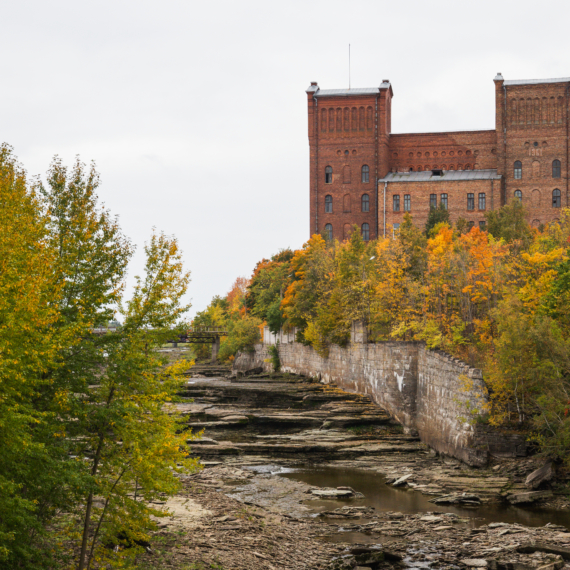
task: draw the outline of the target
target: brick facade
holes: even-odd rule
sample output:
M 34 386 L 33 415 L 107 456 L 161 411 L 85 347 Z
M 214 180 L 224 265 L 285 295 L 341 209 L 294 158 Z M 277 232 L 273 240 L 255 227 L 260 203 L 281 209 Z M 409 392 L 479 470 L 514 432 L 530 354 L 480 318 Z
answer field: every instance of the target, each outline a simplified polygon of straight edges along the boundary
M 441 177 L 432 175 L 431 171 L 418 173 L 390 173 L 380 181 L 379 189 L 380 203 L 379 207 L 380 215 L 379 225 L 381 236 L 385 226 L 388 233 L 391 227 L 398 229 L 407 210 L 410 214 L 415 224 L 423 228 L 427 222 L 430 206 L 430 197 L 434 196 L 438 205 L 445 196 L 450 214 L 450 222 L 455 224 L 460 217 L 477 226 L 485 225 L 485 212 L 501 204 L 501 178 L 494 169 L 464 172 L 443 172 Z M 397 197 L 398 210 L 394 209 L 394 197 Z M 468 179 L 463 180 L 458 177 L 468 175 Z M 429 176 L 427 180 L 413 180 Z M 384 210 L 384 192 L 386 196 L 386 206 Z
M 307 89 L 308 105 L 310 158 L 310 232 L 319 234 L 331 225 L 334 238 L 343 240 L 354 223 L 364 229 L 368 223 L 370 240 L 389 231 L 388 225 L 400 223 L 404 210 L 404 196 L 409 194 L 414 222 L 423 227 L 429 211 L 431 194 L 437 194 L 439 203 L 442 194 L 447 194 L 451 222 L 461 217 L 476 225 L 483 221 L 485 211 L 495 209 L 520 196 L 528 212 L 529 222 L 535 226 L 555 221 L 559 218 L 560 208 L 569 206 L 568 175 L 568 104 L 570 78 L 538 80 L 505 81 L 500 74 L 495 78 L 496 130 L 432 133 L 391 134 L 392 85 L 385 79 L 378 88 L 321 90 L 315 82 Z M 485 209 L 478 209 L 478 194 L 486 194 Z M 393 210 L 393 196 L 400 194 L 400 212 Z M 475 194 L 475 209 L 468 209 L 468 194 Z M 397 176 L 405 172 L 424 173 L 420 178 Z M 469 177 L 456 177 L 457 171 L 469 171 Z M 443 170 L 441 175 L 427 175 L 434 170 Z M 326 173 L 327 167 L 333 172 L 329 177 Z M 386 192 L 386 212 L 383 206 Z

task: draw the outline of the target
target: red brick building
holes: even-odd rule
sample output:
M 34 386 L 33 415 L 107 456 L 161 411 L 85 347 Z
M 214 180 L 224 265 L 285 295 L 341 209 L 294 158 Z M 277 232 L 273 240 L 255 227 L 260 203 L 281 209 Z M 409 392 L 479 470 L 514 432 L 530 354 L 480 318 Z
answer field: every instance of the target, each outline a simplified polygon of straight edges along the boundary
M 326 231 L 337 239 L 345 239 L 354 223 L 359 226 L 365 238 L 373 239 L 401 223 L 404 213 L 409 211 L 418 227 L 425 225 L 430 206 L 442 203 L 449 209 L 452 223 L 460 217 L 475 225 L 484 225 L 486 211 L 498 208 L 513 199 L 521 199 L 529 212 L 529 223 L 536 226 L 558 220 L 562 207 L 569 207 L 568 174 L 569 152 L 569 100 L 570 78 L 535 80 L 506 80 L 499 74 L 495 77 L 496 125 L 495 130 L 430 133 L 391 134 L 392 85 L 385 79 L 378 88 L 321 90 L 316 82 L 307 89 L 310 156 L 310 198 L 311 234 Z

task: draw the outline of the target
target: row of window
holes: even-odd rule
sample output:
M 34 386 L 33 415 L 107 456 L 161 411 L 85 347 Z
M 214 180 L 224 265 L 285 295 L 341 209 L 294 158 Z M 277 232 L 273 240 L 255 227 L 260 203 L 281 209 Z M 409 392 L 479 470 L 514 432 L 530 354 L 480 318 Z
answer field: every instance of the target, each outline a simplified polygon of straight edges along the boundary
M 363 165 L 361 169 L 361 183 L 369 183 L 369 176 L 370 170 L 368 165 Z M 332 166 L 325 166 L 325 183 L 330 184 L 333 182 L 333 170 Z M 351 183 L 350 166 L 345 166 L 343 169 L 343 183 Z
M 369 194 L 363 194 L 361 198 L 361 212 L 369 212 L 370 205 Z M 333 213 L 333 198 L 330 194 L 325 197 L 325 213 Z M 351 212 L 351 198 L 349 194 L 348 194 L 343 197 L 343 211 L 346 213 Z
M 475 193 L 467 193 L 467 210 L 475 210 Z M 486 210 L 486 193 L 478 193 L 478 210 Z M 405 213 L 411 211 L 411 195 L 405 193 L 403 203 Z M 401 203 L 400 200 L 400 195 L 393 195 L 393 212 L 399 212 Z M 448 207 L 448 194 L 443 192 L 440 196 L 440 205 L 447 209 Z M 430 194 L 429 203 L 431 208 L 438 208 L 437 194 Z
M 557 159 L 552 162 L 552 178 L 561 178 L 561 161 Z M 361 183 L 369 183 L 370 180 L 369 175 L 370 170 L 368 165 L 363 165 L 361 169 Z M 522 179 L 522 161 L 515 161 L 514 166 L 514 179 Z M 325 166 L 325 183 L 329 184 L 333 182 L 333 170 L 332 166 Z M 343 183 L 350 183 L 350 166 L 345 166 L 343 170 Z M 532 173 L 533 177 L 538 177 L 540 174 L 540 162 L 534 161 L 532 167 Z M 466 165 L 465 170 L 471 170 L 471 165 Z M 448 169 L 453 170 L 452 165 Z M 410 171 L 413 171 L 413 167 L 410 167 Z M 421 170 L 421 166 L 416 169 Z M 429 166 L 426 166 L 426 170 L 428 170 Z M 443 167 L 444 171 L 447 168 Z
M 557 208 L 561 208 L 561 191 L 557 189 L 552 190 L 552 207 Z M 467 210 L 471 211 L 475 210 L 475 193 L 467 193 Z M 478 210 L 486 210 L 486 193 L 478 193 Z M 407 212 L 411 211 L 411 195 L 405 193 L 404 198 L 404 211 Z M 400 212 L 400 195 L 393 195 L 393 212 Z M 443 192 L 440 196 L 440 203 L 446 210 L 448 207 L 448 194 Z M 437 208 L 437 194 L 430 194 L 430 208 Z M 517 190 L 513 193 L 515 197 L 522 201 L 522 191 Z
M 364 241 L 369 241 L 370 237 L 369 223 L 363 223 L 361 227 L 361 234 Z M 325 225 L 325 237 L 330 240 L 334 239 L 333 238 L 333 225 L 329 223 Z M 349 224 L 344 224 L 343 238 L 346 239 L 348 238 L 353 227 Z
M 482 220 L 478 222 L 480 229 L 485 230 L 486 226 L 486 220 Z M 394 232 L 398 231 L 400 227 L 400 223 L 395 223 L 394 222 L 393 227 Z M 476 222 L 472 221 L 468 221 L 468 225 L 469 229 L 473 228 Z
M 552 178 L 561 178 L 561 161 L 557 159 L 552 162 Z M 514 161 L 514 179 L 522 179 L 523 170 L 522 169 L 522 161 Z M 532 176 L 537 178 L 540 174 L 540 164 L 537 160 L 532 163 Z
M 561 191 L 558 189 L 554 189 L 552 192 L 552 207 L 555 208 L 561 208 Z M 523 196 L 522 191 L 518 190 L 516 190 L 513 195 L 521 201 L 522 201 Z M 533 191 L 536 192 L 538 191 Z

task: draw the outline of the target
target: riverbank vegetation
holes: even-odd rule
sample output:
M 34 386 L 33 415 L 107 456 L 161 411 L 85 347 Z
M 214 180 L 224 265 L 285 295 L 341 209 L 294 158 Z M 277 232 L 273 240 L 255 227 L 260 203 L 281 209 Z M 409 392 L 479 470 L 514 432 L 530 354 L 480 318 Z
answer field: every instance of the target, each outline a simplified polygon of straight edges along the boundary
M 388 237 L 365 242 L 356 228 L 349 239 L 341 243 L 316 234 L 298 251 L 286 250 L 258 263 L 240 300 L 240 312 L 226 313 L 227 320 L 256 319 L 255 324 L 267 325 L 272 332 L 295 329 L 297 340 L 326 355 L 331 344 L 347 345 L 353 320 L 366 321 L 371 341 L 404 340 L 424 341 L 428 348 L 446 351 L 483 370 L 492 402 L 483 417 L 495 425 L 507 425 L 528 431 L 544 453 L 567 461 L 570 439 L 570 210 L 562 210 L 560 220 L 540 229 L 529 227 L 523 205 L 517 200 L 498 210 L 487 215 L 487 231 L 470 226 L 462 219 L 454 227 L 446 221 L 435 221 L 422 231 L 413 225 L 412 216 L 406 214 L 398 232 L 390 231 Z
M 196 461 L 187 459 L 188 432 L 178 434 L 177 416 L 166 412 L 191 362 L 167 363 L 158 349 L 186 327 L 180 322 L 188 307 L 182 302 L 191 276 L 184 270 L 177 239 L 155 232 L 145 247 L 146 267 L 129 298 L 125 293 L 126 270 L 135 248 L 120 229 L 117 219 L 97 202 L 98 173 L 93 165 L 89 169 L 79 161 L 69 169 L 56 157 L 52 163 L 44 186 L 28 177 L 8 146 L 0 147 L 0 569 L 130 567 L 155 524 L 152 517 L 162 515 L 152 504 L 153 500 L 174 493 L 178 485 L 177 473 L 195 469 Z M 119 315 L 123 325 L 99 331 Z

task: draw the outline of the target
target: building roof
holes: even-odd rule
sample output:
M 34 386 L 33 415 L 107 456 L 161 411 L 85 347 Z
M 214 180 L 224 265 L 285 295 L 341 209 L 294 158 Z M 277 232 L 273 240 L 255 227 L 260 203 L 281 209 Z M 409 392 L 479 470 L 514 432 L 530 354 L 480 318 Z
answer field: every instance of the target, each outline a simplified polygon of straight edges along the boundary
M 539 79 L 517 80 L 505 80 L 503 84 L 507 86 L 512 85 L 539 84 L 554 83 L 561 83 L 570 82 L 570 76 L 565 78 L 555 78 Z
M 381 90 L 390 88 L 391 84 L 387 81 L 383 81 L 379 87 L 363 88 L 335 89 L 328 89 L 324 90 L 319 88 L 318 85 L 312 85 L 305 91 L 308 93 L 314 93 L 314 97 L 345 97 L 363 95 L 375 95 L 379 94 Z
M 486 169 L 484 170 L 472 170 L 454 171 L 444 170 L 442 176 L 434 176 L 431 170 L 425 171 L 420 171 L 389 173 L 377 182 L 397 183 L 398 182 L 435 182 L 458 181 L 481 180 L 500 180 L 501 176 L 497 174 L 497 169 Z

